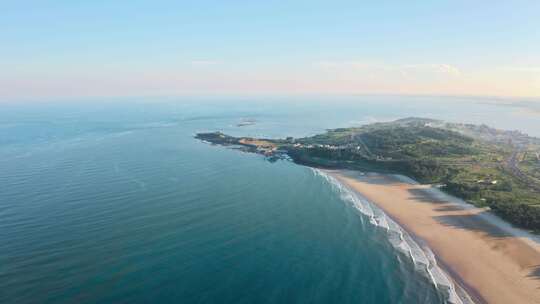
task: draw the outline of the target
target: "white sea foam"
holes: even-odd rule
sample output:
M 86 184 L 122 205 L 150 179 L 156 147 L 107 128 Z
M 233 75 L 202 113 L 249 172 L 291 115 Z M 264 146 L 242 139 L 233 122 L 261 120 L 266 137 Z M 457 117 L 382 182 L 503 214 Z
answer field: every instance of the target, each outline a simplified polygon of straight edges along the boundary
M 473 302 L 466 294 L 463 290 L 456 291 L 456 288 L 453 282 L 445 272 L 438 266 L 433 252 L 426 246 L 421 246 L 397 223 L 385 214 L 382 210 L 365 198 L 356 192 L 350 189 L 335 178 L 318 169 L 312 169 L 314 174 L 322 178 L 331 185 L 332 189 L 340 195 L 341 199 L 349 203 L 362 214 L 368 217 L 370 223 L 382 229 L 386 230 L 389 242 L 396 250 L 409 257 L 413 263 L 416 270 L 423 275 L 427 277 L 444 296 L 447 303 L 458 304 L 469 304 Z

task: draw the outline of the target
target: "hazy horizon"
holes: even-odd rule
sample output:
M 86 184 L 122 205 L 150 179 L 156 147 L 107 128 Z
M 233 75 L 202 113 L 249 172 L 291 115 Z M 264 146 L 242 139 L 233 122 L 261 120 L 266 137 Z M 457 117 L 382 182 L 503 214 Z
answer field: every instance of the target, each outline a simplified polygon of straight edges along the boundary
M 39 1 L 3 3 L 0 36 L 0 101 L 113 96 L 232 95 L 338 95 L 364 94 L 540 97 L 540 40 L 538 35 L 540 3 L 536 1 L 523 1 L 508 3 L 457 1 L 450 3 L 434 3 L 427 1 L 413 3 L 360 3 L 356 1 L 325 2 L 311 1 L 249 3 L 241 1 L 223 2 L 128 1 L 77 3 L 65 0 L 47 4 Z

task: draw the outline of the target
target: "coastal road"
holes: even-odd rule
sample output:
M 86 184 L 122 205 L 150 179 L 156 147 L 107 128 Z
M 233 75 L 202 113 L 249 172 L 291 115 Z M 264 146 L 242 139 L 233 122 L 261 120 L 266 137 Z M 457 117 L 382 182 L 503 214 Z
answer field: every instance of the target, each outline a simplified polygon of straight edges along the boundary
M 526 183 L 528 186 L 536 191 L 540 192 L 540 185 L 534 180 L 521 170 L 518 166 L 519 162 L 518 157 L 522 150 L 523 149 L 516 148 L 512 153 L 505 161 L 504 166 L 507 170 L 510 173 L 520 180 Z

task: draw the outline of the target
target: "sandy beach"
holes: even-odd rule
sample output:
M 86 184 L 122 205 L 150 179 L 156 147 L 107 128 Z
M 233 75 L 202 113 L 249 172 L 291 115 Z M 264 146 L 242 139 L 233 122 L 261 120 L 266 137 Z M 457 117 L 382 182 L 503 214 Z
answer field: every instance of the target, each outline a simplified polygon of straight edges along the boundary
M 537 237 L 512 227 L 483 209 L 473 207 L 460 200 L 445 194 L 436 188 L 428 185 L 420 185 L 400 176 L 371 173 L 362 175 L 358 172 L 341 170 L 324 170 L 330 175 L 371 201 L 382 209 L 412 235 L 426 243 L 434 252 L 440 265 L 453 277 L 454 281 L 467 291 L 477 303 L 499 303 L 503 304 L 516 303 L 540 303 L 540 242 Z

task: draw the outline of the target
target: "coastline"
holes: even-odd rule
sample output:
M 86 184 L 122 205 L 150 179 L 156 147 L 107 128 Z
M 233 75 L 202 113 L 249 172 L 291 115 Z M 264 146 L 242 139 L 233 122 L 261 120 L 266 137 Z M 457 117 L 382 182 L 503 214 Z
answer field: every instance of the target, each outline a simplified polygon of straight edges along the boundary
M 477 208 L 428 185 L 421 185 L 405 176 L 374 173 L 365 174 L 349 170 L 330 170 L 324 169 L 323 172 L 379 208 L 392 220 L 396 222 L 417 241 L 426 245 L 434 254 L 437 263 L 455 284 L 457 294 L 463 295 L 462 288 L 477 303 L 540 303 L 540 238 L 510 225 L 483 209 Z

